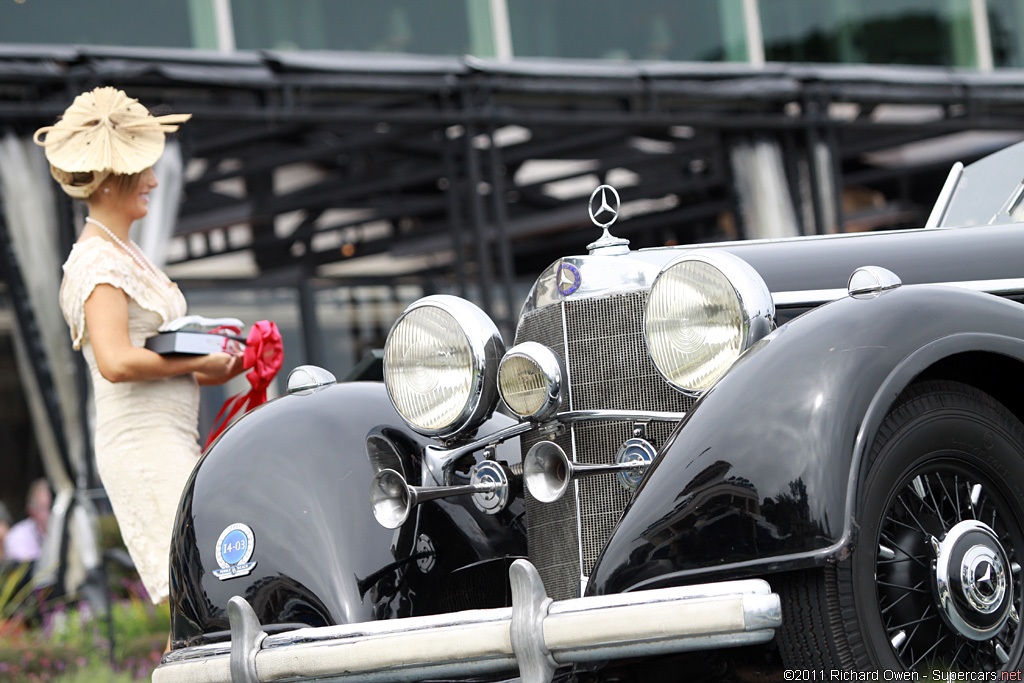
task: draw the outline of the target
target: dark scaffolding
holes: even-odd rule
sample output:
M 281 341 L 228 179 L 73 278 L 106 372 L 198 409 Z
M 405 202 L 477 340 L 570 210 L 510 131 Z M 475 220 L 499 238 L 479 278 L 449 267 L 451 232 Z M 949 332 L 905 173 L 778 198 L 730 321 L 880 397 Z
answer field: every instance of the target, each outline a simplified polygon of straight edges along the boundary
M 1024 73 L 969 74 L 931 68 L 832 67 L 646 63 L 626 65 L 525 60 L 509 63 L 451 58 L 263 52 L 223 56 L 184 51 L 64 48 L 30 50 L 8 47 L 0 53 L 0 123 L 24 134 L 53 120 L 78 92 L 101 84 L 121 87 L 156 111 L 190 112 L 195 116 L 180 134 L 190 168 L 176 233 L 187 237 L 180 261 L 251 249 L 261 274 L 293 271 L 314 279 L 322 265 L 384 252 L 403 256 L 453 252 L 445 264 L 402 276 L 450 278 L 462 292 L 473 282 L 475 297 L 486 311 L 504 299 L 508 311 L 513 280 L 533 274 L 560 254 L 579 253 L 596 235 L 585 210 L 587 191 L 558 190 L 559 183 L 584 176 L 603 181 L 616 168 L 629 172 L 622 201 L 675 197 L 674 202 L 651 202 L 615 227 L 637 247 L 743 237 L 728 154 L 733 141 L 761 135 L 780 142 L 788 168 L 818 162 L 806 150 L 825 143 L 832 168 L 807 175 L 810 189 L 791 188 L 809 197 L 809 212 L 797 212 L 800 233 L 817 231 L 826 213 L 822 197 L 832 196 L 838 229 L 849 229 L 851 216 L 840 200 L 847 187 L 879 190 L 886 200 L 870 228 L 901 227 L 921 222 L 952 160 L 964 159 L 962 147 L 902 163 L 868 164 L 869 155 L 963 131 L 1017 131 L 1024 128 Z M 278 172 L 298 164 L 317 169 L 317 176 L 298 186 L 281 187 Z M 239 224 L 251 228 L 243 242 L 224 232 Z M 881 108 L 908 107 L 910 116 L 879 116 Z M 283 235 L 274 220 L 289 214 L 295 227 Z M 823 177 L 835 185 L 832 194 L 814 191 Z M 347 220 L 328 219 L 331 209 L 346 209 Z M 551 174 L 526 173 L 546 161 Z M 978 157 L 989 151 L 980 144 L 966 153 Z
M 308 362 L 317 362 L 314 291 L 330 285 L 418 283 L 426 293 L 441 288 L 468 296 L 493 315 L 509 339 L 517 310 L 517 289 L 560 255 L 579 254 L 599 235 L 587 217 L 587 196 L 600 181 L 612 181 L 632 211 L 614 229 L 635 248 L 747 237 L 730 150 L 744 140 L 769 139 L 781 149 L 799 233 L 921 226 L 953 160 L 972 161 L 1024 129 L 1024 73 L 964 73 L 938 68 L 715 64 L 578 62 L 546 60 L 484 61 L 473 59 L 333 53 L 248 52 L 225 55 L 192 51 L 0 46 L 0 128 L 26 135 L 55 119 L 78 92 L 100 85 L 120 86 L 156 113 L 189 112 L 194 116 L 179 135 L 188 167 L 172 262 L 194 261 L 250 250 L 262 283 L 288 284 L 298 291 Z M 332 274 L 328 266 L 382 253 L 416 264 L 402 271 L 349 277 Z M 302 182 L 282 182 L 290 170 L 300 168 Z M 213 279 L 199 282 L 229 288 L 240 283 Z M 62 212 L 67 236 L 72 233 L 70 210 Z

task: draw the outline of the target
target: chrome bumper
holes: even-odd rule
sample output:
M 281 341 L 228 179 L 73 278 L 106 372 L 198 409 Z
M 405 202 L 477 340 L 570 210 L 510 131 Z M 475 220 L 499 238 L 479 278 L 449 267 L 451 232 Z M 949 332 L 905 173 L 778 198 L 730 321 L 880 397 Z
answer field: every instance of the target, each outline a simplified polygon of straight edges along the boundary
M 277 635 L 265 635 L 249 603 L 237 595 L 228 602 L 232 643 L 201 646 L 172 651 L 154 673 L 153 683 L 265 683 L 296 680 L 397 681 L 453 678 L 518 671 L 523 683 L 549 683 L 557 667 L 582 662 L 754 644 L 770 641 L 781 622 L 780 601 L 764 580 L 748 580 L 650 590 L 553 602 L 545 593 L 536 569 L 526 560 L 516 560 L 510 571 L 514 607 L 314 628 L 304 628 Z

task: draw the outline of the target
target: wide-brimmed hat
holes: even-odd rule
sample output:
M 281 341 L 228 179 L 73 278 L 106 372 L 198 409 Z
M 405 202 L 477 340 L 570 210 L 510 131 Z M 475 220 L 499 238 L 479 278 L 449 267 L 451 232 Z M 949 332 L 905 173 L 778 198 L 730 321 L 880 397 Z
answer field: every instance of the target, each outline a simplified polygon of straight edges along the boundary
M 34 141 L 43 147 L 54 177 L 68 194 L 74 197 L 87 198 L 110 173 L 126 175 L 140 172 L 152 166 L 162 154 L 165 143 L 165 133 L 177 131 L 178 125 L 190 119 L 192 114 L 173 114 L 154 117 L 145 107 L 122 91 L 112 87 L 101 87 L 78 95 L 56 124 L 35 131 Z M 93 174 L 83 178 L 74 174 Z

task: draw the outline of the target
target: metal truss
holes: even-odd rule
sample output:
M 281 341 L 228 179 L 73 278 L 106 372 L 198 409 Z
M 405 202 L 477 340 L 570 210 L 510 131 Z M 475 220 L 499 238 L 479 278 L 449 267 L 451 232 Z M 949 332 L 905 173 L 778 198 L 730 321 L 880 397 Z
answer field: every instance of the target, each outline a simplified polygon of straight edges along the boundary
M 1017 73 L 969 74 L 942 69 L 835 66 L 699 64 L 633 64 L 524 60 L 507 63 L 456 58 L 259 52 L 215 55 L 170 50 L 55 48 L 7 48 L 0 49 L 0 124 L 24 133 L 52 121 L 76 93 L 99 84 L 120 86 L 154 110 L 194 113 L 180 134 L 188 167 L 179 223 L 177 261 L 189 261 L 250 249 L 263 278 L 291 272 L 301 278 L 346 279 L 331 273 L 330 265 L 382 253 L 407 261 L 406 270 L 380 274 L 382 283 L 426 277 L 449 281 L 460 293 L 471 289 L 482 308 L 512 322 L 515 283 L 564 253 L 580 253 L 597 234 L 587 218 L 586 197 L 599 180 L 615 183 L 633 212 L 615 228 L 636 247 L 744 237 L 728 150 L 735 141 L 761 136 L 780 142 L 791 179 L 808 167 L 806 187 L 790 186 L 794 196 L 808 196 L 808 211 L 798 212 L 802 233 L 816 231 L 830 208 L 840 227 L 849 224 L 841 190 L 855 186 L 882 193 L 888 201 L 867 218 L 874 229 L 921 223 L 952 160 L 970 161 L 990 151 L 977 146 L 949 159 L 941 151 L 921 160 L 873 165 L 871 155 L 971 131 L 1018 131 L 1024 128 L 1024 77 Z M 831 168 L 814 168 L 821 160 L 807 151 L 825 145 Z

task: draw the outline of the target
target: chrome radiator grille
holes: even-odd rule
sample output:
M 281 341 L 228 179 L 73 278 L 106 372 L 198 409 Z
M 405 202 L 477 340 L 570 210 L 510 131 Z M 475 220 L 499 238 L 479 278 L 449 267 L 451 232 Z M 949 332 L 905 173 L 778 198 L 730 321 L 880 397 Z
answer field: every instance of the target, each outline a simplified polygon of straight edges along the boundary
M 562 410 L 620 409 L 666 411 L 687 411 L 693 402 L 671 388 L 658 373 L 648 355 L 643 338 L 642 321 L 647 292 L 636 292 L 608 297 L 565 301 L 526 313 L 520 323 L 515 342 L 536 341 L 552 348 L 563 357 L 568 369 L 570 405 L 562 405 Z M 556 599 L 578 597 L 581 577 L 588 575 L 631 494 L 619 484 L 614 474 L 581 478 L 563 499 L 553 504 L 540 504 L 527 494 L 528 548 L 532 562 L 537 566 L 549 595 Z M 600 422 L 578 425 L 555 440 L 576 462 L 611 464 L 620 445 L 631 436 L 631 423 Z M 648 426 L 646 438 L 659 449 L 675 424 L 654 422 Z M 521 438 L 524 455 L 541 437 L 530 435 Z

